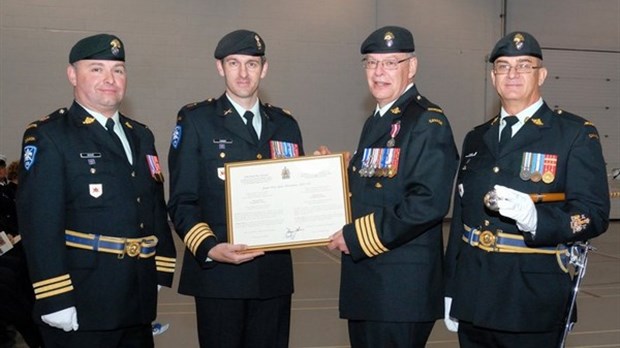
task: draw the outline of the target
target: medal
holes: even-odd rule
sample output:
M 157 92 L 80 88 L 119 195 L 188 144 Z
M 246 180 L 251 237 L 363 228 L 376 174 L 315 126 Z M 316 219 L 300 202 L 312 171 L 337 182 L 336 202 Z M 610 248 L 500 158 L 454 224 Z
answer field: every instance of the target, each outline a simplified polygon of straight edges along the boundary
M 520 178 L 525 181 L 530 180 L 531 176 L 531 170 L 530 172 L 531 165 L 532 153 L 530 152 L 524 152 L 523 155 L 520 174 Z
M 536 182 L 537 182 L 541 181 L 542 177 L 542 173 L 544 158 L 543 154 L 539 153 L 534 153 L 533 156 L 533 170 L 531 176 L 531 181 Z
M 542 180 L 544 183 L 549 184 L 554 181 L 557 167 L 557 155 L 546 154 L 544 157 L 544 166 Z
M 399 132 L 400 130 L 400 121 L 397 122 L 392 124 L 391 123 L 390 138 L 387 142 L 387 147 L 389 147 L 390 148 L 395 146 L 395 138 Z

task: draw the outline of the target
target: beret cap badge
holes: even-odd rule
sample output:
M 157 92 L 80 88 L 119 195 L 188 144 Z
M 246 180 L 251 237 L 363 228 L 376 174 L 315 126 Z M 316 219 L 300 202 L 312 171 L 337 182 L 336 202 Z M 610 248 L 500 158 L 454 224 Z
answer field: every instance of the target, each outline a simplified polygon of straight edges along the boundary
M 254 38 L 256 42 L 257 48 L 258 50 L 262 50 L 262 46 L 260 37 L 258 35 L 254 35 Z
M 394 35 L 392 32 L 388 31 L 385 35 L 384 37 L 384 41 L 385 41 L 387 47 L 392 47 L 394 42 Z
M 513 38 L 513 43 L 515 47 L 517 50 L 521 50 L 523 48 L 525 39 L 521 33 L 517 33 Z
M 122 47 L 121 43 L 118 39 L 114 39 L 110 42 L 111 50 L 111 51 L 114 56 L 118 56 Z

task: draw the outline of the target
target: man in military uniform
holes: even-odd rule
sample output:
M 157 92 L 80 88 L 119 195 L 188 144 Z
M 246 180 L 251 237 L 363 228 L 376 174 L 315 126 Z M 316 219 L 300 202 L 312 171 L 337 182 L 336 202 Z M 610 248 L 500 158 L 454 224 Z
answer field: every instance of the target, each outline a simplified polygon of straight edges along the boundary
M 257 33 L 247 30 L 238 30 L 225 35 L 218 44 L 214 53 L 217 70 L 224 79 L 226 87 L 225 93 L 218 99 L 189 104 L 179 111 L 169 154 L 169 163 L 171 176 L 169 210 L 176 231 L 186 246 L 179 288 L 180 293 L 195 297 L 200 347 L 244 347 L 261 348 L 288 347 L 291 298 L 293 287 L 292 261 L 289 250 L 268 252 L 244 250 L 246 246 L 227 243 L 227 232 L 224 163 L 303 155 L 302 138 L 297 122 L 284 110 L 261 102 L 258 97 L 260 80 L 266 76 L 268 67 L 265 57 L 265 43 Z M 288 149 L 282 153 L 275 149 Z
M 567 112 L 551 110 L 541 97 L 540 88 L 548 75 L 542 59 L 542 50 L 534 37 L 526 32 L 513 32 L 499 40 L 492 51 L 489 60 L 493 65 L 491 79 L 501 101 L 500 114 L 469 132 L 464 141 L 455 197 L 453 217 L 447 251 L 446 325 L 458 333 L 461 347 L 557 347 L 560 341 L 571 293 L 572 283 L 564 261 L 567 244 L 591 239 L 607 230 L 610 205 L 604 161 L 597 131 L 591 122 Z M 561 201 L 534 204 L 529 194 L 545 194 L 560 193 L 566 197 Z M 483 201 L 486 194 L 493 189 L 487 200 L 488 207 Z
M 35 295 L 35 316 L 40 319 L 41 331 L 46 347 L 153 347 L 151 323 L 156 317 L 158 285 L 171 286 L 175 264 L 175 252 L 164 200 L 163 179 L 159 165 L 152 132 L 145 126 L 119 113 L 118 109 L 125 93 L 126 75 L 124 46 L 118 36 L 99 34 L 79 40 L 70 51 L 67 75 L 74 90 L 74 104 L 68 109 L 63 108 L 29 125 L 24 133 L 17 203 L 20 227 Z
M 364 125 L 357 150 L 351 158 L 348 170 L 352 209 L 354 221 L 333 235 L 329 248 L 343 251 L 340 296 L 340 317 L 348 319 L 349 335 L 352 347 L 424 347 L 436 320 L 442 317 L 443 301 L 441 294 L 443 245 L 442 238 L 442 221 L 449 208 L 453 179 L 458 161 L 458 156 L 449 122 L 441 109 L 420 94 L 414 82 L 417 68 L 413 37 L 407 28 L 388 26 L 374 31 L 361 45 L 368 86 L 377 103 L 374 114 Z M 320 153 L 330 152 L 323 148 Z

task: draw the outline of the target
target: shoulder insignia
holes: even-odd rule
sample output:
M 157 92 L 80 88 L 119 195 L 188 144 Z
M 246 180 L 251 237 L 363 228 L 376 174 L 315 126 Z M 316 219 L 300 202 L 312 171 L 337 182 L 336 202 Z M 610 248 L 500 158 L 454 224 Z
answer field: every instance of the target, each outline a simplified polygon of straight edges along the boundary
M 555 109 L 554 112 L 559 115 L 561 115 L 563 112 L 563 110 L 561 109 Z
M 290 116 L 292 115 L 291 111 L 287 109 L 282 109 L 282 111 L 286 114 Z
M 440 125 L 441 126 L 443 126 L 443 121 L 439 119 L 435 118 L 431 118 L 427 121 L 432 124 L 432 123 L 436 123 Z
M 588 121 L 587 120 L 584 124 L 584 126 L 594 126 L 594 124 L 592 122 Z
M 34 123 L 30 123 L 26 128 L 26 130 L 33 128 L 36 128 L 37 127 L 37 123 L 33 122 Z
M 498 123 L 499 117 L 499 116 L 495 117 L 491 122 L 491 125 L 494 125 L 497 121 Z
M 533 123 L 538 126 L 542 126 L 544 125 L 543 121 L 539 118 L 535 118 L 537 119 L 530 119 L 532 123 Z
M 197 102 L 191 102 L 193 103 L 186 104 L 185 107 L 187 108 L 191 108 L 195 106 L 196 104 L 197 106 Z
M 27 136 L 29 137 L 25 137 L 23 141 L 25 144 L 35 142 L 36 140 L 37 139 L 33 136 Z
M 281 108 L 273 105 L 269 103 L 265 103 L 264 105 L 268 108 L 269 108 L 273 109 L 278 110 L 289 116 L 292 116 L 292 114 L 290 110 Z
M 590 139 L 599 139 L 599 138 L 598 134 L 592 133 L 588 135 Z
M 390 108 L 390 112 L 393 114 L 400 114 L 401 112 L 400 108 L 399 107 L 395 107 L 391 109 Z
M 49 119 L 50 117 L 51 116 L 47 115 L 42 117 L 37 121 L 39 122 L 43 122 Z
M 87 125 L 89 125 L 95 122 L 95 118 L 90 116 L 86 116 L 82 122 L 82 124 Z
M 426 111 L 431 111 L 439 113 L 443 113 L 443 110 L 439 108 L 431 107 L 430 107 L 426 109 L 428 110 Z

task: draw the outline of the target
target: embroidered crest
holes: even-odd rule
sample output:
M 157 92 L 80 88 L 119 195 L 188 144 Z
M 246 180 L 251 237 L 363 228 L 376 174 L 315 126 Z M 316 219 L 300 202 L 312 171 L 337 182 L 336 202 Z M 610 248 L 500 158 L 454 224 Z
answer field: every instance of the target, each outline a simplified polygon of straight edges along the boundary
M 102 184 L 98 183 L 100 184 L 89 184 L 89 195 L 95 198 L 99 198 L 102 194 L 103 193 Z
M 586 229 L 588 226 L 590 222 L 590 218 L 587 217 L 583 214 L 577 214 L 579 215 L 575 215 L 571 216 L 571 221 L 570 223 L 573 233 L 577 233 L 582 231 Z
M 23 161 L 24 167 L 27 171 L 31 168 L 35 161 L 36 154 L 37 150 L 37 147 L 33 145 L 29 145 L 24 147 Z
M 171 144 L 174 149 L 177 149 L 180 143 L 182 135 L 182 127 L 179 125 L 177 125 L 174 130 L 172 136 Z

